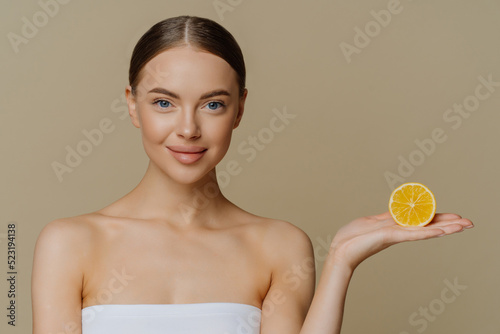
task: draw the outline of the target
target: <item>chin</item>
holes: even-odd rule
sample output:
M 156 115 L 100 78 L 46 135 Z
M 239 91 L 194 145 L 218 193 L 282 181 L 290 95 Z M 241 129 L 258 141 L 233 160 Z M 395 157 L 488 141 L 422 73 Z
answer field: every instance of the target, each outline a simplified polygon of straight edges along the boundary
M 169 174 L 170 178 L 176 182 L 176 183 L 184 185 L 190 185 L 195 184 L 202 181 L 203 180 L 208 179 L 206 178 L 211 179 L 208 173 L 190 172 L 186 172 L 188 173 L 171 173 Z
M 214 179 L 211 172 L 216 168 L 211 166 L 206 166 L 206 164 L 201 164 L 183 165 L 176 162 L 166 162 L 162 161 L 159 165 L 158 162 L 152 161 L 158 166 L 158 169 L 170 179 L 176 183 L 184 185 L 190 185 L 195 184 L 199 182 Z

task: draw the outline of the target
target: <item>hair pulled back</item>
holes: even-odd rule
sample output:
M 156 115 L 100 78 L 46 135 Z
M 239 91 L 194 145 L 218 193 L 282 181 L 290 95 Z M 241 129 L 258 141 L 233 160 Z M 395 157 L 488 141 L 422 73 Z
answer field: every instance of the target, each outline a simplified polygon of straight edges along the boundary
M 133 51 L 130 63 L 129 74 L 129 83 L 132 89 L 132 93 L 136 94 L 136 88 L 141 78 L 140 75 L 143 68 L 150 60 L 160 53 L 172 48 L 189 45 L 197 49 L 211 53 L 225 60 L 235 71 L 237 75 L 240 96 L 244 94 L 245 86 L 246 72 L 243 55 L 239 46 L 234 37 L 223 27 L 219 24 L 209 19 L 193 16 L 178 16 L 161 21 L 152 26 L 138 41 Z

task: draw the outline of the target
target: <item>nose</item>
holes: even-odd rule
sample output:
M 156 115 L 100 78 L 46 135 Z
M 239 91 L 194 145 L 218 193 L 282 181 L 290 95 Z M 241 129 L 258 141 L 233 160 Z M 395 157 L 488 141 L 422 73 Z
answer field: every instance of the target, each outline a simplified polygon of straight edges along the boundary
M 177 136 L 187 140 L 191 140 L 196 139 L 200 137 L 201 133 L 195 111 L 190 111 L 186 112 L 179 113 L 179 118 L 177 124 Z

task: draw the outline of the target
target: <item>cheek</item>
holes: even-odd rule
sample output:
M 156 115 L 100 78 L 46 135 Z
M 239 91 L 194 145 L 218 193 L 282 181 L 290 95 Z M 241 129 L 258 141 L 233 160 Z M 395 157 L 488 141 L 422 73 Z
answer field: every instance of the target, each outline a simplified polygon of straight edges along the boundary
M 227 121 L 216 124 L 211 125 L 209 131 L 205 131 L 205 133 L 210 133 L 210 141 L 216 145 L 220 150 L 221 154 L 225 154 L 230 144 L 233 128 L 233 124 L 232 119 Z
M 171 122 L 167 122 L 167 120 L 157 117 L 143 117 L 142 120 L 142 129 L 141 127 L 143 139 L 148 142 L 155 143 L 161 143 L 165 141 L 166 136 L 171 130 Z

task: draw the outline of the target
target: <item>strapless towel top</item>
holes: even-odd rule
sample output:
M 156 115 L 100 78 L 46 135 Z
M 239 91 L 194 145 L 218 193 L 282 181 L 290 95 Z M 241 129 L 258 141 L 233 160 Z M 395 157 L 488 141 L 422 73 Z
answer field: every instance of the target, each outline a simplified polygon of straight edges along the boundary
M 250 305 L 238 303 L 219 302 L 213 303 L 169 304 L 108 304 L 89 306 L 82 309 L 82 334 L 219 334 L 260 334 L 261 310 L 257 307 Z

